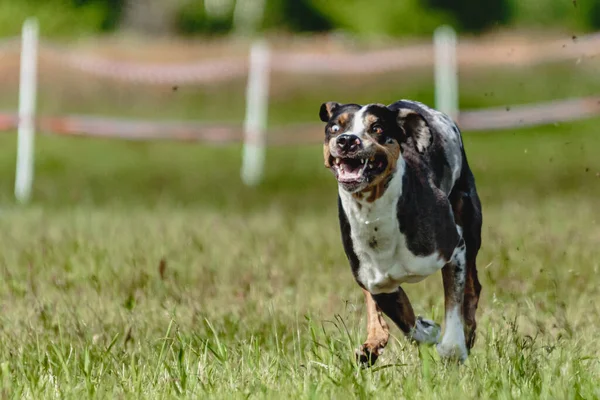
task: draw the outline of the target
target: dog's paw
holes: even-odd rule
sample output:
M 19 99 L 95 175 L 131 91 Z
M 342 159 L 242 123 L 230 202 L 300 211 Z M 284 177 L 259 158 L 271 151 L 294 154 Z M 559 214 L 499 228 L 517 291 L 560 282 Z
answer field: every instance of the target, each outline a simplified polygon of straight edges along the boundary
M 386 343 L 377 342 L 371 341 L 367 341 L 362 345 L 355 351 L 356 355 L 357 362 L 364 367 L 371 367 L 375 363 L 379 356 L 383 354 Z
M 418 316 L 415 325 L 411 332 L 410 337 L 414 340 L 420 344 L 432 345 L 438 343 L 441 335 L 441 326 L 433 321 Z
M 442 342 L 437 345 L 437 351 L 440 356 L 445 359 L 458 361 L 462 363 L 467 359 L 468 355 L 468 351 L 463 337 L 463 341 L 457 340 L 452 340 L 450 339 L 446 340 L 445 336 L 442 340 Z

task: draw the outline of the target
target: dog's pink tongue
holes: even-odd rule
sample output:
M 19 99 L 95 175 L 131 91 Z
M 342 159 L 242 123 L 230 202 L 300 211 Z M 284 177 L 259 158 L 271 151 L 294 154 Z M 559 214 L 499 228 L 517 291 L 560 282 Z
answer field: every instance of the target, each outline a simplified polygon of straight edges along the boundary
M 361 176 L 361 170 L 360 168 L 352 169 L 351 168 L 346 166 L 347 167 L 343 170 L 339 171 L 338 177 L 338 181 L 343 182 L 347 182 L 354 181 L 358 180 Z

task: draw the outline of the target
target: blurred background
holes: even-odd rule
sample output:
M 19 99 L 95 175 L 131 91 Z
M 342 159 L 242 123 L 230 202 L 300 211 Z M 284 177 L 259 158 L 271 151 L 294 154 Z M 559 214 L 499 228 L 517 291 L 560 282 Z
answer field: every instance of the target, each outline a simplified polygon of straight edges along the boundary
M 37 138 L 32 200 L 49 204 L 127 202 L 152 206 L 166 199 L 177 203 L 243 206 L 293 202 L 313 208 L 323 192 L 334 194 L 335 186 L 321 165 L 318 146 L 322 130 L 316 112 L 323 101 L 390 103 L 401 98 L 412 98 L 434 106 L 433 31 L 441 25 L 451 25 L 458 33 L 459 107 L 466 117 L 469 111 L 494 107 L 506 111 L 507 128 L 485 136 L 491 117 L 476 115 L 477 123 L 460 126 L 475 144 L 471 156 L 482 180 L 494 182 L 511 168 L 519 170 L 509 182 L 527 181 L 524 192 L 537 194 L 555 190 L 557 179 L 565 189 L 590 186 L 581 182 L 598 171 L 581 155 L 564 166 L 558 159 L 575 147 L 555 149 L 556 157 L 545 153 L 539 157 L 552 160 L 538 176 L 535 169 L 522 168 L 522 162 L 535 162 L 523 150 L 527 141 L 550 147 L 546 134 L 586 130 L 597 122 L 578 118 L 583 106 L 586 116 L 596 112 L 594 96 L 599 93 L 596 29 L 600 29 L 600 1 L 555 0 L 412 0 L 408 1 L 276 0 L 6 0 L 0 2 L 0 105 L 4 118 L 1 195 L 11 202 L 14 178 L 15 114 L 19 97 L 20 34 L 25 18 L 37 17 L 40 32 L 37 101 L 38 133 L 121 137 L 144 136 L 191 139 L 193 143 L 143 141 L 136 143 L 94 138 L 76 139 L 53 136 Z M 267 160 L 264 180 L 258 188 L 244 188 L 239 176 L 250 46 L 255 38 L 265 38 L 270 47 Z M 522 135 L 513 138 L 515 130 L 528 125 L 514 107 L 583 98 L 583 103 L 561 107 L 563 116 L 552 121 L 557 108 L 549 110 Z M 500 149 L 497 140 L 510 152 L 518 145 L 525 160 L 512 166 L 503 154 L 500 165 L 486 165 Z M 571 163 L 580 162 L 578 172 L 588 168 L 589 174 L 572 173 Z M 76 115 L 100 119 L 72 121 L 64 118 Z
M 481 336 L 474 352 L 480 359 L 458 385 L 444 373 L 422 374 L 418 355 L 401 340 L 393 342 L 386 359 L 403 367 L 361 375 L 367 389 L 379 396 L 377 385 L 406 390 L 401 397 L 415 398 L 409 390 L 437 390 L 445 394 L 466 389 L 456 396 L 498 397 L 498 393 L 519 393 L 521 397 L 554 398 L 597 398 L 598 307 L 600 162 L 600 0 L 0 0 L 0 243 L 0 328 L 3 389 L 7 387 L 9 368 L 25 390 L 55 391 L 55 381 L 68 386 L 97 376 L 112 399 L 136 386 L 166 390 L 187 378 L 169 379 L 175 370 L 194 376 L 206 364 L 205 390 L 227 393 L 230 387 L 297 393 L 316 388 L 335 391 L 339 381 L 348 388 L 343 397 L 357 390 L 356 371 L 346 362 L 345 375 L 338 373 L 338 358 L 353 359 L 352 349 L 364 340 L 363 296 L 351 275 L 339 238 L 335 179 L 322 165 L 323 126 L 317 114 L 322 102 L 390 103 L 405 97 L 433 106 L 445 84 L 435 83 L 434 31 L 447 24 L 457 33 L 457 118 L 483 205 L 483 246 L 477 261 L 484 290 L 478 314 Z M 22 27 L 31 16 L 38 22 L 36 123 L 32 189 L 27 207 L 15 202 Z M 250 56 L 256 42 L 267 48 L 262 88 L 268 88 L 265 171 L 257 185 L 246 185 L 241 178 Z M 439 275 L 406 288 L 417 313 L 441 322 L 443 305 Z M 341 329 L 316 340 L 309 321 L 331 321 L 339 315 L 348 322 L 351 338 Z M 182 350 L 170 349 L 165 377 L 157 380 L 165 334 L 178 335 Z M 479 371 L 496 371 L 496 385 Z M 312 369 L 311 360 L 332 365 Z M 510 327 L 514 318 L 523 336 Z M 185 348 L 188 367 L 180 366 Z M 587 394 L 576 387 L 589 386 Z
M 463 33 L 476 34 L 496 29 L 515 28 L 540 28 L 566 32 L 591 31 L 600 27 L 600 6 L 596 1 L 562 0 L 532 0 L 525 2 L 514 0 L 491 0 L 485 3 L 472 0 L 409 0 L 401 3 L 389 0 L 358 1 L 326 0 L 169 0 L 31 0 L 15 1 L 5 0 L 1 6 L 1 35 L 6 36 L 19 34 L 23 18 L 35 15 L 40 19 L 46 36 L 68 38 L 129 32 L 157 37 L 164 36 L 190 37 L 256 33 L 281 33 L 292 34 L 323 33 L 335 31 L 365 37 L 428 36 L 439 23 L 451 24 Z

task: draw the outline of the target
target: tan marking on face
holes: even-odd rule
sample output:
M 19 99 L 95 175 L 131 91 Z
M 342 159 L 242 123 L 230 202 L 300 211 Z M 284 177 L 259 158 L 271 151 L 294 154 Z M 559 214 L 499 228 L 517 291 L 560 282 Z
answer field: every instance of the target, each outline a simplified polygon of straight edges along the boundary
M 400 145 L 396 142 L 382 145 L 372 140 L 371 145 L 376 147 L 375 155 L 378 156 L 385 155 L 387 162 L 387 168 L 381 173 L 364 189 L 358 193 L 363 193 L 360 198 L 355 196 L 355 198 L 360 199 L 364 196 L 367 196 L 367 202 L 373 202 L 380 198 L 384 194 L 387 181 L 387 179 L 396 169 L 397 164 L 400 157 Z
M 340 125 L 340 127 L 345 126 L 346 126 L 348 122 L 350 119 L 350 114 L 348 113 L 342 113 L 338 118 L 338 125 Z
M 372 114 L 367 114 L 364 118 L 364 125 L 368 127 L 378 121 L 379 119 L 378 117 Z
M 324 163 L 325 167 L 327 168 L 331 168 L 330 159 L 331 154 L 330 152 L 329 143 L 325 143 L 323 147 Z

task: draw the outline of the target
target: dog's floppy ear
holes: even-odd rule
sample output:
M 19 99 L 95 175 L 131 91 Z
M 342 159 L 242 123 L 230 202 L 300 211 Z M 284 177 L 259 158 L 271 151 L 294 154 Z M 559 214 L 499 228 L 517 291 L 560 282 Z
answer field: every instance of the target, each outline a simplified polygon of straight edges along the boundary
M 340 104 L 336 102 L 326 102 L 321 105 L 319 115 L 322 122 L 328 122 L 332 115 L 334 111 Z
M 402 108 L 398 110 L 397 122 L 404 132 L 407 138 L 413 138 L 416 147 L 419 152 L 422 153 L 432 144 L 432 137 L 430 129 L 424 118 L 414 110 Z

